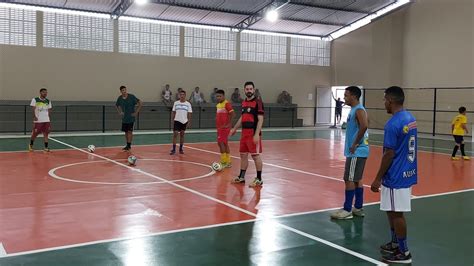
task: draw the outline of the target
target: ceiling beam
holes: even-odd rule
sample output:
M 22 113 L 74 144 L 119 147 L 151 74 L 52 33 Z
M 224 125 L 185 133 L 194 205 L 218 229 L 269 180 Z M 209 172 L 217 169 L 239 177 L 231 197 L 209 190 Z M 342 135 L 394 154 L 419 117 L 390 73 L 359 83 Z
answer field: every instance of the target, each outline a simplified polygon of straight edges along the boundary
M 292 5 L 304 7 L 312 7 L 316 8 L 327 9 L 335 11 L 342 11 L 355 13 L 366 14 L 370 14 L 367 12 L 356 9 L 347 8 L 350 4 L 343 7 L 337 7 L 339 8 L 332 7 L 328 5 L 312 4 L 305 3 L 301 3 L 297 1 L 292 0 L 291 3 Z M 355 1 L 353 0 L 353 2 L 351 4 L 354 3 Z
M 234 25 L 233 29 L 240 31 L 247 29 L 259 21 L 264 17 L 266 12 L 270 10 L 277 9 L 289 3 L 291 1 L 289 0 L 273 0 L 273 1 L 266 5 L 262 8 L 256 12 L 252 14 L 240 22 L 235 25 Z
M 121 0 L 119 5 L 112 11 L 111 16 L 113 19 L 117 19 L 125 13 L 129 7 L 133 4 L 134 0 Z

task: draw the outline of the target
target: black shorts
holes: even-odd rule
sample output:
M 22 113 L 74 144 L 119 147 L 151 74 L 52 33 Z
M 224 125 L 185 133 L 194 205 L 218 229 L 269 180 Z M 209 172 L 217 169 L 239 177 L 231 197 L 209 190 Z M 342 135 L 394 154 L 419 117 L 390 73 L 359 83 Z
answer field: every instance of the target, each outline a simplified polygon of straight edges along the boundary
M 366 161 L 367 158 L 363 157 L 347 157 L 346 160 L 344 174 L 344 179 L 345 181 L 358 182 L 362 179 Z
M 122 123 L 122 129 L 120 129 L 124 132 L 132 132 L 134 127 L 134 123 Z
M 187 122 L 185 123 L 184 124 L 178 121 L 174 121 L 174 126 L 173 130 L 176 131 L 180 132 L 182 131 L 186 131 L 187 124 L 188 124 Z
M 336 108 L 336 115 L 342 115 L 342 109 L 340 109 Z
M 453 135 L 455 142 L 455 143 L 460 144 L 462 144 L 464 142 L 464 138 L 463 138 L 464 136 L 457 135 Z

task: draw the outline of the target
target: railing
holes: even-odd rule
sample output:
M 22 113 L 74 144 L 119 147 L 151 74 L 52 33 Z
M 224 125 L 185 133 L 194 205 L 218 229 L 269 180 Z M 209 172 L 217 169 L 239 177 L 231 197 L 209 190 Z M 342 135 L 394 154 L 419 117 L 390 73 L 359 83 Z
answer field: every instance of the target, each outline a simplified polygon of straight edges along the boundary
M 115 131 L 120 130 L 121 119 L 116 110 L 115 106 L 110 104 L 106 105 L 95 104 L 81 105 L 70 104 L 66 105 L 56 104 L 53 108 L 50 114 L 52 127 L 53 131 L 60 132 L 83 131 L 98 131 L 102 132 Z M 265 106 L 265 112 L 264 127 L 302 127 L 304 120 L 309 121 L 311 127 L 314 120 L 314 107 L 300 108 L 295 105 L 287 106 Z M 18 133 L 29 134 L 32 129 L 32 111 L 30 106 L 26 105 L 0 105 L 0 133 Z M 143 106 L 136 120 L 135 127 L 136 130 L 172 130 L 171 115 L 171 107 L 160 105 L 147 105 Z M 193 106 L 192 123 L 192 128 L 199 129 L 215 128 L 215 118 L 216 110 L 214 105 L 206 105 L 204 106 Z M 236 114 L 235 121 L 240 117 L 240 111 L 241 107 L 236 105 L 234 108 Z

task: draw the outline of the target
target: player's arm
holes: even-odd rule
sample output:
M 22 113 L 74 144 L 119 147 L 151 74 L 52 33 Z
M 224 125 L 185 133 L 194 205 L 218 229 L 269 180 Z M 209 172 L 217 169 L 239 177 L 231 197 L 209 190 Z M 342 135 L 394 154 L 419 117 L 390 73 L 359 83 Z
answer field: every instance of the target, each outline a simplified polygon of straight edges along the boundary
M 34 122 L 35 121 L 39 120 L 38 119 L 38 117 L 36 115 L 36 106 L 32 106 L 32 110 Z
M 385 175 L 389 168 L 392 163 L 393 159 L 395 155 L 395 151 L 394 150 L 389 148 L 385 148 L 385 149 L 379 169 L 375 178 L 371 186 L 371 190 L 374 192 L 379 192 L 380 186 L 381 186 L 382 178 Z
M 188 112 L 187 115 L 188 122 L 186 128 L 190 128 L 191 126 L 192 112 Z
M 259 140 L 261 131 L 263 126 L 264 116 L 263 114 L 259 114 L 258 117 L 257 127 L 255 131 L 254 138 L 254 143 L 257 143 Z
M 242 119 L 242 115 L 238 120 L 234 126 L 231 130 L 230 135 L 231 133 L 231 136 L 235 134 L 238 128 L 240 128 L 242 123 L 241 121 Z
M 464 118 L 462 121 L 461 127 L 465 130 L 466 133 L 469 133 L 467 126 L 467 118 Z
M 359 125 L 359 129 L 356 137 L 350 148 L 350 153 L 354 153 L 360 142 L 364 136 L 366 131 L 367 131 L 368 127 L 367 115 L 365 111 L 359 108 L 356 112 L 356 119 Z
M 140 111 L 142 107 L 142 103 L 141 100 L 137 99 L 137 105 L 136 103 L 137 108 L 134 114 L 133 115 L 133 116 L 137 116 Z
M 235 113 L 234 110 L 230 110 L 232 111 L 229 111 L 229 122 L 227 126 L 225 127 L 229 128 L 232 128 L 232 121 L 233 121 L 235 117 Z

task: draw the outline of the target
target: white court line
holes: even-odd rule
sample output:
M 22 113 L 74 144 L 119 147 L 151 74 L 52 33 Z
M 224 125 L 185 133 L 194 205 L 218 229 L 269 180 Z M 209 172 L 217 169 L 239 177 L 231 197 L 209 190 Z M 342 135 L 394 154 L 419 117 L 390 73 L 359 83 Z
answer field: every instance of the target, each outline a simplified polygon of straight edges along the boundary
M 3 257 L 4 257 L 8 254 L 7 253 L 2 243 L 0 241 L 0 258 Z
M 341 182 L 346 182 L 342 179 L 341 179 L 334 177 L 318 174 L 301 170 L 283 166 L 278 165 L 270 163 L 267 163 L 263 162 L 264 165 L 266 165 L 286 170 L 291 171 L 292 171 L 304 174 L 309 175 L 320 177 L 331 180 Z M 194 147 L 186 145 L 185 147 L 191 149 L 197 150 L 200 151 L 219 155 L 220 153 Z M 230 156 L 232 157 L 240 160 L 240 157 L 236 156 Z M 370 188 L 370 186 L 366 185 L 363 186 L 366 187 Z M 249 161 L 251 161 L 250 158 Z
M 171 182 L 167 180 L 142 170 L 136 169 L 127 165 L 118 162 L 103 156 L 98 155 L 94 153 L 90 153 L 67 143 L 57 140 L 54 138 L 49 138 L 52 140 L 81 152 L 92 155 L 97 157 L 111 162 L 136 171 L 156 179 L 163 181 L 168 184 L 202 197 L 223 205 L 251 216 L 256 218 L 258 216 L 256 214 L 247 210 L 231 204 L 227 202 L 214 198 L 203 193 L 197 191 L 176 183 Z M 347 249 L 332 242 L 330 246 L 341 251 L 377 265 L 388 265 L 379 261 L 364 255 Z M 293 228 L 295 233 L 308 238 L 307 234 L 298 230 Z M 276 223 L 283 227 L 287 229 L 287 226 Z M 316 237 L 310 239 L 316 240 Z M 269 219 L 273 217 L 267 217 Z M 325 244 L 327 243 L 321 242 L 319 242 Z
M 246 223 L 262 221 L 264 220 L 262 217 L 257 219 L 250 219 L 232 222 L 214 224 L 210 225 L 186 228 L 159 232 L 155 233 L 139 235 L 134 236 L 117 238 L 87 242 L 56 247 L 33 250 L 14 253 L 8 254 L 4 257 L 11 257 L 38 253 L 65 249 L 86 246 L 105 243 L 124 241 L 131 240 L 148 237 L 164 235 L 175 233 L 208 229 L 219 227 L 242 224 Z M 284 218 L 318 213 L 323 212 L 339 209 L 341 208 L 339 207 L 335 208 L 330 208 L 311 211 L 300 212 L 275 216 L 274 219 Z M 464 190 L 433 194 L 421 196 L 415 199 L 429 198 L 434 197 L 444 196 L 474 191 L 474 189 L 468 189 Z M 364 204 L 364 206 L 369 206 L 378 204 L 381 202 L 374 202 L 370 203 Z

